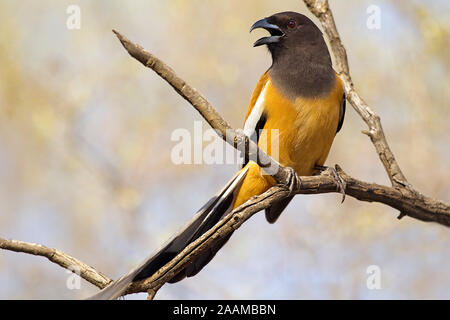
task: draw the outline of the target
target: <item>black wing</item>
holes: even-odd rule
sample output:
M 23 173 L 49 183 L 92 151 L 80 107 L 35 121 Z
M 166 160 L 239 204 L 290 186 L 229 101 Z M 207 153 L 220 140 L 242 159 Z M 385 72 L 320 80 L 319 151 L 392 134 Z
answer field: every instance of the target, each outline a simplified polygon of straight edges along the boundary
M 344 92 L 343 98 L 340 109 L 340 115 L 339 122 L 336 134 L 340 132 L 342 128 L 343 127 L 346 110 L 346 95 Z

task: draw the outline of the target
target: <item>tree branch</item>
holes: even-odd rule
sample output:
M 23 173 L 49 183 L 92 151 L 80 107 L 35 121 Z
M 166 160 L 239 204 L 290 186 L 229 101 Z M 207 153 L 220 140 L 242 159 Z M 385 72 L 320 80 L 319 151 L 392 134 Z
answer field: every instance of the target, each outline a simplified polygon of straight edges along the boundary
M 395 188 L 383 187 L 373 184 L 366 183 L 347 176 L 348 180 L 352 182 L 359 182 L 353 184 L 355 190 L 350 190 L 347 185 L 347 195 L 352 196 L 360 200 L 372 202 L 378 202 L 383 203 L 399 210 L 409 216 L 424 221 L 433 221 L 450 227 L 450 209 L 449 205 L 442 202 L 411 191 L 412 189 L 399 188 L 401 186 L 395 186 Z M 227 123 L 220 115 L 200 93 L 176 75 L 174 71 L 159 59 L 154 56 L 137 44 L 133 43 L 117 31 L 113 31 L 116 35 L 130 55 L 149 68 L 152 69 L 165 80 L 191 104 L 206 120 L 212 127 L 222 134 L 222 138 L 229 143 L 234 140 L 225 138 L 230 135 L 229 132 L 234 132 Z M 323 189 L 317 188 L 309 192 L 314 194 L 322 193 Z M 306 179 L 316 179 L 319 183 L 320 177 L 301 177 L 302 181 Z M 336 192 L 338 189 L 334 183 L 332 189 L 327 192 Z M 378 141 L 377 145 L 383 146 L 385 139 Z M 392 155 L 391 162 L 396 164 L 394 157 Z M 389 147 L 383 147 L 383 151 L 389 150 Z M 259 152 L 270 159 L 271 158 L 259 150 Z M 368 106 L 369 113 L 375 115 Z M 380 192 L 384 195 L 382 197 L 378 196 Z M 283 178 L 277 181 L 284 182 Z M 270 160 L 264 160 L 267 164 Z M 343 62 L 344 70 L 346 64 Z M 347 57 L 344 51 L 344 57 Z M 381 133 L 384 138 L 382 129 Z
M 149 291 L 155 293 L 166 283 L 173 278 L 176 274 L 187 266 L 197 257 L 233 231 L 237 230 L 242 224 L 255 214 L 265 209 L 275 202 L 282 200 L 289 195 L 289 191 L 282 186 L 277 186 L 270 189 L 262 195 L 253 198 L 229 214 L 220 221 L 199 238 L 188 246 L 179 254 L 173 259 L 149 278 L 138 282 L 132 283 L 127 290 L 127 294 Z
M 56 249 L 46 247 L 42 245 L 13 240 L 7 240 L 0 237 L 0 248 L 3 249 L 18 252 L 27 253 L 32 255 L 45 257 L 52 262 L 60 266 L 73 272 L 75 271 L 80 272 L 79 276 L 101 289 L 104 288 L 112 282 L 112 280 L 96 270 L 77 259 L 68 255 L 61 251 Z
M 238 229 L 241 225 L 255 214 L 269 207 L 273 204 L 287 197 L 289 193 L 286 187 L 278 185 L 270 189 L 262 195 L 253 198 L 229 214 L 203 235 L 187 247 L 168 263 L 149 278 L 131 284 L 126 293 L 151 292 L 153 297 L 160 288 L 204 252 L 209 248 L 232 232 Z M 450 227 L 450 206 L 430 198 L 425 202 L 412 198 L 405 197 L 400 191 L 394 188 L 373 184 L 369 184 L 350 177 L 337 166 L 338 172 L 347 185 L 347 194 L 359 200 L 369 202 L 380 202 L 402 211 L 408 210 L 414 218 L 424 221 L 434 221 Z M 336 192 L 337 183 L 324 171 L 320 176 L 301 177 L 302 185 L 296 194 L 319 194 Z
M 277 182 L 283 182 L 287 179 L 289 172 L 276 161 L 265 153 L 264 151 L 260 150 L 255 142 L 251 140 L 241 132 L 233 129 L 201 94 L 178 76 L 169 66 L 137 44 L 132 42 L 116 30 L 112 30 L 116 35 L 124 47 L 130 55 L 145 66 L 153 70 L 162 78 L 166 81 L 186 100 L 196 109 L 207 122 L 218 134 L 222 139 L 238 150 L 246 152 L 250 159 L 257 159 L 258 163 L 263 167 L 278 168 L 275 174 L 271 173 Z
M 363 132 L 370 137 L 375 147 L 380 159 L 384 166 L 391 182 L 394 187 L 407 187 L 409 191 L 414 192 L 400 168 L 388 144 L 382 127 L 380 118 L 365 102 L 356 91 L 350 74 L 347 53 L 336 27 L 335 21 L 327 0 L 304 0 L 309 10 L 319 19 L 326 34 L 330 42 L 331 50 L 335 59 L 335 65 L 336 71 L 344 82 L 347 99 L 356 111 L 362 118 L 368 126 L 369 130 Z

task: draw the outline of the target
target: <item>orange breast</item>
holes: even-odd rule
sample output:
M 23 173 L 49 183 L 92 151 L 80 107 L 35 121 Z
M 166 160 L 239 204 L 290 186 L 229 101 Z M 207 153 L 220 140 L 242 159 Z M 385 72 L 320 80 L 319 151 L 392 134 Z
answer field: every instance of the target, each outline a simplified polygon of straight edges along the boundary
M 323 165 L 326 160 L 338 127 L 340 110 L 343 94 L 343 88 L 342 81 L 337 77 L 336 85 L 330 94 L 325 98 L 308 99 L 304 98 L 298 98 L 294 101 L 285 98 L 271 82 L 267 72 L 260 80 L 252 97 L 247 117 L 249 116 L 259 97 L 265 87 L 264 110 L 267 116 L 266 124 L 258 142 L 258 146 L 285 166 L 294 168 L 300 176 L 311 175 L 316 165 Z M 249 171 L 234 201 L 233 209 L 244 203 L 249 199 L 266 191 L 277 182 L 270 176 L 266 175 L 255 162 L 250 161 L 247 165 Z M 278 134 L 278 140 L 273 136 Z
M 266 92 L 264 109 L 267 115 L 267 121 L 258 144 L 266 152 L 276 158 L 277 150 L 273 136 L 278 134 L 278 160 L 282 165 L 294 168 L 299 175 L 312 175 L 314 166 L 324 164 L 330 149 L 338 127 L 340 107 L 343 94 L 343 87 L 341 81 L 338 77 L 333 91 L 325 98 L 298 98 L 294 101 L 285 98 L 269 80 Z

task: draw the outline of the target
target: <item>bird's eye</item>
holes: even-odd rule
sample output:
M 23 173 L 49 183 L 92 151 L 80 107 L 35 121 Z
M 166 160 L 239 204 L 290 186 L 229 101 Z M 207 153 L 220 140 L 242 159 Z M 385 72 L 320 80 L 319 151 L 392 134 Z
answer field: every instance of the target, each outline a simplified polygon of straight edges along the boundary
M 296 27 L 296 22 L 294 20 L 290 20 L 287 25 L 288 27 L 288 28 L 292 29 Z

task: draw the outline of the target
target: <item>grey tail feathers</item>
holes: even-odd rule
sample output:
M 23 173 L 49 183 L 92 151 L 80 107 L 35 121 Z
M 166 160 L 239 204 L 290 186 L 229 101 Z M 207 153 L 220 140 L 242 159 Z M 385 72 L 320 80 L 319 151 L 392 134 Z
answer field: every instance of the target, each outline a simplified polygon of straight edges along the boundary
M 191 221 L 155 253 L 134 269 L 96 294 L 88 298 L 91 300 L 113 300 L 117 299 L 123 295 L 128 287 L 133 282 L 147 278 L 152 275 L 177 255 L 187 246 L 201 236 L 218 222 L 223 217 L 230 212 L 236 196 L 249 169 L 246 168 L 237 173 L 224 188 L 206 203 L 196 214 Z M 178 273 L 169 283 L 175 283 L 185 278 L 196 275 L 206 264 L 210 262 L 217 252 L 227 241 L 231 234 L 225 238 L 197 258 L 189 265 Z

